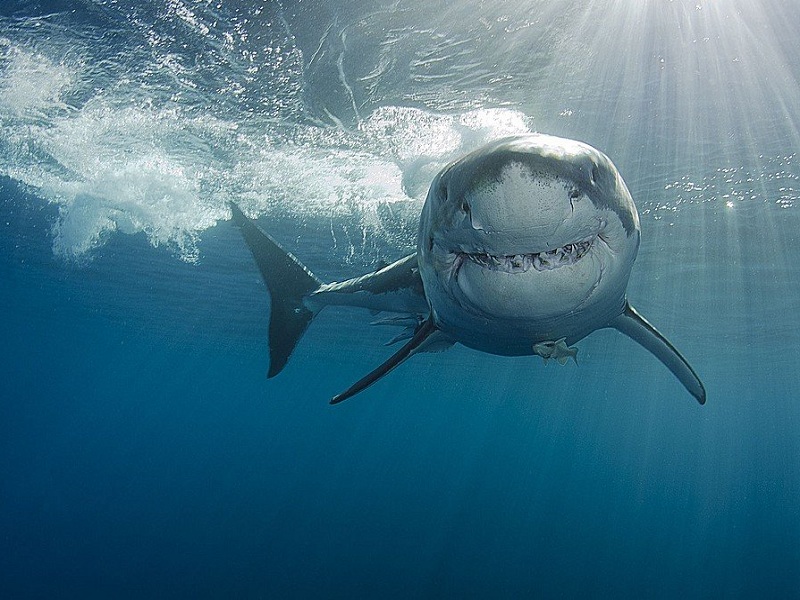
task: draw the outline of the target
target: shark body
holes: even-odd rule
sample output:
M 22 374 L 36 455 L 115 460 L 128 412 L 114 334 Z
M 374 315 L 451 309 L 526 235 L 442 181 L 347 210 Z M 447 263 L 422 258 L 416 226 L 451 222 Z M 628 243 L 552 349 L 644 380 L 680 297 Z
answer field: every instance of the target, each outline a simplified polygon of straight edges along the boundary
M 630 306 L 625 292 L 640 242 L 640 224 L 635 204 L 617 169 L 603 153 L 581 142 L 539 134 L 509 137 L 487 145 L 446 166 L 432 181 L 420 218 L 416 252 L 374 272 L 341 282 L 323 283 L 295 257 L 283 249 L 233 203 L 231 209 L 271 294 L 269 377 L 279 374 L 312 318 L 325 306 L 344 305 L 397 314 L 376 323 L 405 326 L 405 332 L 392 341 L 407 340 L 388 360 L 330 401 L 335 404 L 359 393 L 414 354 L 459 343 L 483 352 L 507 356 L 536 355 L 562 363 L 578 355 L 574 344 L 597 329 L 614 328 L 631 338 L 662 361 L 701 405 L 706 401 L 705 387 L 689 363 L 667 339 Z

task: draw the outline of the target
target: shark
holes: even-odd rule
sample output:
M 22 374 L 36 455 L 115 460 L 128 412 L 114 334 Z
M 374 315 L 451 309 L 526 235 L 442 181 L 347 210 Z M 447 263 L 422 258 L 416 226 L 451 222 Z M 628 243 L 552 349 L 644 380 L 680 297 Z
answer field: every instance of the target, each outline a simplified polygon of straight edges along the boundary
M 417 353 L 440 351 L 457 343 L 480 352 L 503 356 L 538 356 L 565 364 L 570 357 L 577 363 L 578 342 L 596 330 L 611 328 L 623 333 L 661 361 L 700 405 L 706 403 L 706 389 L 694 369 L 670 341 L 631 306 L 626 291 L 641 238 L 640 217 L 630 193 L 617 168 L 604 153 L 583 142 L 542 134 L 523 134 L 493 141 L 448 164 L 434 177 L 421 210 L 415 252 L 369 273 L 339 282 L 322 282 L 293 254 L 283 248 L 236 204 L 230 203 L 231 213 L 264 279 L 270 300 L 268 378 L 279 374 L 314 317 L 327 306 L 348 306 L 392 314 L 372 324 L 400 326 L 403 331 L 389 343 L 405 342 L 389 358 L 329 401 L 335 405 L 361 392 Z

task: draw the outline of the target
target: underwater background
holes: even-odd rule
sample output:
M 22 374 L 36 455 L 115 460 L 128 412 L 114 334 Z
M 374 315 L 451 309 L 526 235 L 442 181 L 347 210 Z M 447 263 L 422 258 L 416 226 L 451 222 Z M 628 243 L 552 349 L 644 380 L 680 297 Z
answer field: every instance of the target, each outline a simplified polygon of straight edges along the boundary
M 531 0 L 463 1 L 4 0 L 0 9 L 0 580 L 2 598 L 579 597 L 787 598 L 800 596 L 800 44 L 800 4 L 789 0 Z M 226 205 L 233 199 L 322 279 L 341 281 L 414 251 L 417 221 L 430 178 L 448 161 L 489 140 L 530 130 L 583 140 L 608 154 L 624 176 L 642 216 L 642 244 L 627 293 L 633 305 L 677 345 L 705 381 L 709 401 L 701 407 L 655 358 L 615 331 L 598 331 L 579 343 L 579 365 L 544 364 L 538 357 L 503 358 L 456 347 L 444 353 L 417 355 L 364 393 L 334 408 L 327 401 L 388 357 L 391 328 L 368 326 L 375 317 L 350 309 L 327 309 L 317 317 L 281 375 L 267 381 L 269 296 Z

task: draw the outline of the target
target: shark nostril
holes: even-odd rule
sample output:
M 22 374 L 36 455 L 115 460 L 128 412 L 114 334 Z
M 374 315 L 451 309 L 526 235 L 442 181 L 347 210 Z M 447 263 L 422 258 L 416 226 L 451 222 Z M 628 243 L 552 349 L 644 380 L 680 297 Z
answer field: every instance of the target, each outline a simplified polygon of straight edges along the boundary
M 483 228 L 479 220 L 472 213 L 471 207 L 469 203 L 465 199 L 461 205 L 461 210 L 469 224 L 472 229 L 482 231 Z

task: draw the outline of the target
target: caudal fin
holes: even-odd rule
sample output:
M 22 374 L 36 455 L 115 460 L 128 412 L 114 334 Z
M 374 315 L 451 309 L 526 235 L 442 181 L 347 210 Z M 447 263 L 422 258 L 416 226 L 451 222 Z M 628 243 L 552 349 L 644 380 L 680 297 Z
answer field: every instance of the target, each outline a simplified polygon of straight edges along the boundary
M 304 305 L 303 298 L 318 288 L 323 283 L 294 256 L 285 250 L 270 236 L 259 228 L 252 220 L 245 216 L 235 203 L 230 202 L 234 222 L 238 225 L 267 286 L 271 299 L 271 308 L 269 330 L 270 363 L 268 377 L 273 377 L 283 369 L 296 345 L 314 316 L 313 312 Z

